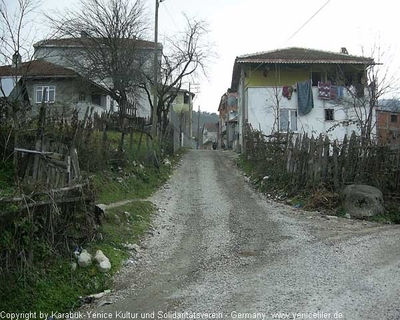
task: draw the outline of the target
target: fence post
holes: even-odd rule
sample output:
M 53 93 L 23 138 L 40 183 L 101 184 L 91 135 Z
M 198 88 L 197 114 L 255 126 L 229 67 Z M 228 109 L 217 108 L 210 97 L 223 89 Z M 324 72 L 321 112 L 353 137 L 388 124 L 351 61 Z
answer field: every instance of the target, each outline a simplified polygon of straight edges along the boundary
M 334 187 L 335 191 L 339 190 L 339 177 L 338 158 L 338 151 L 337 140 L 335 140 L 333 146 L 332 161 L 333 159 L 333 175 Z

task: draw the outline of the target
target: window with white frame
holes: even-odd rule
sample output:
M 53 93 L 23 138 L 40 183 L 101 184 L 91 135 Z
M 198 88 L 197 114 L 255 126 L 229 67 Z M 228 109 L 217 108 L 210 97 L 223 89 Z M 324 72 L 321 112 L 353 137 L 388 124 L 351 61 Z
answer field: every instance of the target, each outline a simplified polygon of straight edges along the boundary
M 55 100 L 55 96 L 56 88 L 53 84 L 53 86 L 37 86 L 36 89 L 36 103 L 43 103 L 41 102 L 49 103 L 53 103 Z
M 297 110 L 285 109 L 280 109 L 279 115 L 279 119 L 280 131 L 282 132 L 286 132 L 290 131 L 294 132 L 297 131 Z

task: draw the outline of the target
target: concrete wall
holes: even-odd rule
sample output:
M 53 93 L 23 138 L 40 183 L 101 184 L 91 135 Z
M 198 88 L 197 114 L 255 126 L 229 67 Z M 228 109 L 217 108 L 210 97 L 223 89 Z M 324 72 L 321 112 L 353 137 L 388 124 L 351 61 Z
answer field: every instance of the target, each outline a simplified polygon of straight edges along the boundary
M 312 134 L 315 136 L 321 133 L 326 134 L 333 139 L 343 140 L 345 134 L 351 134 L 353 130 L 360 135 L 360 131 L 356 123 L 358 120 L 356 110 L 351 104 L 349 93 L 339 102 L 332 100 L 323 100 L 318 97 L 318 87 L 312 87 L 314 104 L 314 108 L 306 115 L 301 116 L 297 114 L 296 122 L 297 130 L 294 132 Z M 290 100 L 282 96 L 282 87 L 248 87 L 245 92 L 247 97 L 248 119 L 248 123 L 255 129 L 260 130 L 269 135 L 277 131 L 278 128 L 277 123 L 279 119 L 277 112 L 277 107 L 276 96 L 278 96 L 280 112 L 285 109 L 297 111 L 297 93 L 294 91 Z M 325 109 L 333 109 L 334 116 L 333 120 L 325 120 Z M 362 112 L 359 108 L 358 113 Z M 242 124 L 242 119 L 239 123 Z
M 51 79 L 39 79 L 28 81 L 26 84 L 29 98 L 33 107 L 33 116 L 37 113 L 39 104 L 36 101 L 36 90 L 38 86 L 55 86 L 55 102 L 49 104 L 51 109 L 52 105 L 54 108 L 62 106 L 78 106 L 79 109 L 86 110 L 87 106 L 91 106 L 95 107 L 95 111 L 99 113 L 103 112 L 109 109 L 109 103 L 107 103 L 107 97 L 104 91 L 101 91 L 98 87 L 82 82 L 77 78 L 53 78 Z M 92 99 L 93 95 L 100 95 L 100 105 L 93 104 Z M 80 98 L 85 98 L 81 102 Z

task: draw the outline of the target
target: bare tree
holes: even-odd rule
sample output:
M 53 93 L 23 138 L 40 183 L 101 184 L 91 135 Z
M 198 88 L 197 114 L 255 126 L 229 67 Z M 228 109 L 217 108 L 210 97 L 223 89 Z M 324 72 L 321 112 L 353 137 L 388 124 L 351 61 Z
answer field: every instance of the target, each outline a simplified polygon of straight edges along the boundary
M 77 51 L 73 54 L 63 57 L 65 63 L 86 78 L 100 84 L 109 90 L 111 97 L 118 103 L 121 126 L 127 109 L 135 104 L 135 96 L 140 70 L 147 67 L 149 54 L 143 46 L 147 43 L 142 40 L 148 29 L 148 23 L 147 12 L 142 0 L 81 0 L 78 9 L 72 9 L 67 12 L 61 12 L 47 16 L 58 37 L 72 39 Z M 120 143 L 122 149 L 123 136 Z
M 34 0 L 19 0 L 13 5 L 7 5 L 6 0 L 1 0 L 0 5 L 0 55 L 4 63 L 11 65 L 6 77 L 1 79 L 0 92 L 0 116 L 4 126 L 11 128 L 4 144 L 3 160 L 5 160 L 6 148 L 12 135 L 14 148 L 18 147 L 20 129 L 22 116 L 26 110 L 26 106 L 22 101 L 25 94 L 23 83 L 24 80 L 21 74 L 22 60 L 22 54 L 26 60 L 30 60 L 31 56 L 31 50 L 32 22 L 29 17 L 38 6 L 38 2 Z M 16 180 L 17 180 L 18 157 L 16 152 L 14 152 L 13 160 Z M 8 81 L 8 88 L 12 90 L 7 93 L 3 85 Z
M 344 123 L 339 123 L 334 126 L 342 125 L 356 124 L 360 130 L 360 137 L 364 146 L 368 146 L 375 138 L 373 134 L 376 124 L 376 110 L 380 100 L 386 97 L 392 97 L 398 92 L 398 78 L 396 78 L 395 73 L 391 72 L 389 59 L 386 64 L 381 63 L 386 57 L 387 52 L 383 52 L 379 46 L 376 45 L 372 48 L 370 56 L 376 59 L 367 58 L 364 67 L 364 72 L 359 74 L 358 79 L 350 78 L 346 77 L 345 72 L 339 68 L 338 77 L 338 83 L 344 85 L 346 95 L 336 103 L 348 114 L 348 120 Z
M 189 81 L 201 75 L 207 76 L 207 65 L 216 54 L 213 50 L 213 45 L 206 40 L 209 33 L 208 27 L 206 22 L 201 20 L 190 19 L 186 15 L 186 26 L 183 32 L 178 33 L 176 37 L 172 38 L 167 37 L 163 47 L 165 48 L 160 63 L 160 70 L 161 74 L 158 86 L 158 95 L 157 110 L 158 124 L 161 125 L 164 132 L 166 128 L 168 115 L 171 105 L 182 86 Z M 139 87 L 145 90 L 152 109 L 154 108 L 151 96 L 151 92 L 153 85 L 153 78 L 150 74 L 143 73 L 141 82 Z
M 5 0 L 1 0 L 0 3 L 0 55 L 4 64 L 11 64 L 12 56 L 17 52 L 27 58 L 31 56 L 32 49 L 30 40 L 32 35 L 32 22 L 30 19 L 30 14 L 39 6 L 39 2 L 34 0 L 18 0 L 13 5 L 7 4 Z

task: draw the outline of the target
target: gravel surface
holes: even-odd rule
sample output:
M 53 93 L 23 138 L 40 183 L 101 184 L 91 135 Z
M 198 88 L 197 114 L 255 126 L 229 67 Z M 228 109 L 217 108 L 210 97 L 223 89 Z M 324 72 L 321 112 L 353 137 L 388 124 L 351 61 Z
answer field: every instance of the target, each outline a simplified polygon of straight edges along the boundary
M 115 278 L 115 293 L 100 300 L 89 312 L 98 312 L 98 316 L 116 319 L 153 318 L 195 319 L 213 316 L 220 319 L 400 319 L 400 227 L 326 216 L 307 212 L 267 200 L 251 188 L 231 160 L 235 156 L 232 152 L 192 150 L 186 154 L 169 182 L 150 199 L 159 207 L 152 224 L 155 230 L 142 241 L 137 264 L 126 266 Z M 85 318 L 94 318 L 94 314 L 84 313 Z

